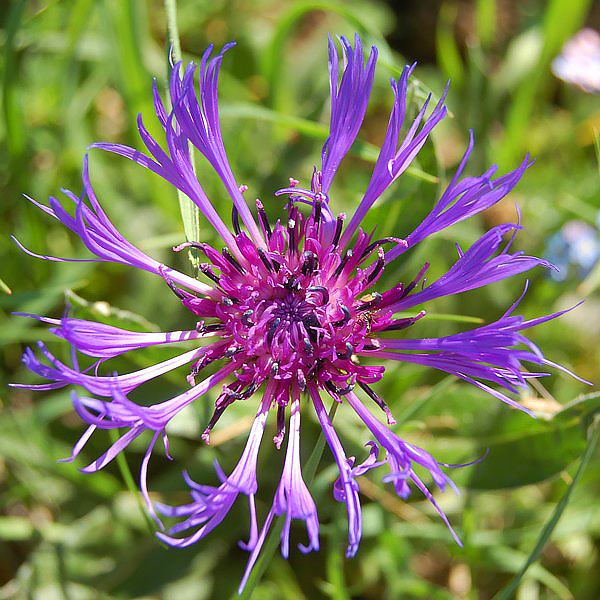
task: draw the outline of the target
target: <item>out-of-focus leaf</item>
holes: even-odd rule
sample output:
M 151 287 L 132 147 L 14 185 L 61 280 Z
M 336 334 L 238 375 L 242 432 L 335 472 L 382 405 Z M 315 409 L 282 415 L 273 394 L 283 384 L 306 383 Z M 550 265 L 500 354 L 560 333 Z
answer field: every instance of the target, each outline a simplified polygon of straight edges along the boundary
M 543 549 L 550 538 L 557 524 L 569 501 L 572 493 L 594 452 L 600 435 L 600 428 L 596 424 L 591 433 L 586 448 L 574 477 L 543 529 L 534 548 L 520 570 L 506 587 L 494 597 L 494 600 L 508 600 L 514 597 L 514 593 L 528 569 L 539 557 Z
M 581 455 L 585 448 L 586 442 L 581 425 L 578 421 L 570 421 L 566 423 L 560 419 L 544 422 L 540 420 L 530 425 L 524 422 L 531 417 L 518 413 L 512 413 L 503 421 L 501 434 L 482 442 L 482 445 L 489 447 L 489 455 L 474 467 L 468 483 L 469 487 L 475 489 L 498 489 L 516 487 L 539 482 L 552 476 L 566 468 Z

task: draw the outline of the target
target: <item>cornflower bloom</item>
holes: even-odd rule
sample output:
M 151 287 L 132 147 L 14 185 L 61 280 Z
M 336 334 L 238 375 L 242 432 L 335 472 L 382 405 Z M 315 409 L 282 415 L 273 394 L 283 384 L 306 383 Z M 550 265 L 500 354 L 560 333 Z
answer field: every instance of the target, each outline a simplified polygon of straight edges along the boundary
M 390 471 L 384 478 L 403 499 L 416 487 L 451 527 L 419 472 L 427 471 L 439 490 L 452 483 L 438 463 L 424 450 L 402 440 L 389 426 L 396 423 L 389 408 L 372 388 L 386 370 L 377 361 L 390 360 L 424 365 L 452 374 L 484 390 L 513 407 L 523 408 L 498 386 L 512 392 L 539 374 L 523 370 L 521 362 L 553 366 L 521 332 L 558 314 L 528 320 L 512 314 L 516 304 L 496 321 L 464 332 L 437 338 L 406 337 L 407 331 L 427 313 L 422 309 L 410 317 L 396 315 L 432 300 L 484 286 L 548 263 L 509 249 L 519 225 L 507 224 L 495 226 L 456 259 L 445 275 L 425 285 L 426 263 L 413 279 L 377 292 L 377 284 L 387 266 L 427 237 L 493 206 L 512 190 L 529 164 L 527 157 L 514 171 L 498 176 L 493 166 L 480 176 L 461 177 L 474 143 L 472 138 L 452 180 L 423 222 L 403 239 L 392 237 L 377 239 L 360 228 L 361 221 L 383 192 L 406 170 L 446 111 L 445 93 L 427 116 L 429 97 L 401 137 L 405 119 L 407 86 L 414 66 L 406 66 L 399 79 L 390 81 L 395 99 L 386 132 L 368 187 L 350 219 L 332 212 L 329 191 L 336 171 L 358 134 L 372 89 L 377 53 L 374 46 L 365 60 L 359 36 L 353 42 L 340 37 L 344 60 L 340 79 L 337 46 L 329 39 L 329 71 L 331 110 L 329 134 L 307 188 L 294 181 L 274 194 L 287 199 L 287 219 L 271 224 L 259 199 L 253 215 L 229 166 L 218 122 L 217 81 L 223 55 L 229 45 L 211 59 L 212 47 L 205 52 L 200 65 L 175 63 L 170 80 L 171 111 L 167 110 L 154 86 L 154 108 L 166 135 L 166 150 L 149 135 L 140 118 L 137 125 L 148 154 L 123 145 L 102 143 L 94 146 L 124 156 L 160 175 L 193 201 L 226 245 L 221 251 L 203 243 L 185 243 L 174 250 L 194 246 L 208 259 L 200 266 L 203 282 L 160 264 L 127 241 L 111 223 L 94 194 L 84 160 L 82 196 L 64 191 L 75 207 L 74 217 L 53 197 L 47 206 L 31 201 L 78 235 L 97 260 L 115 262 L 149 271 L 163 279 L 197 323 L 188 330 L 159 333 L 134 332 L 65 315 L 59 319 L 32 316 L 51 325 L 50 332 L 68 341 L 75 351 L 99 359 L 94 368 L 81 370 L 75 357 L 71 366 L 56 359 L 40 341 L 38 354 L 27 348 L 23 360 L 27 367 L 50 382 L 29 388 L 52 389 L 71 384 L 83 386 L 90 395 L 73 395 L 75 410 L 89 426 L 71 453 L 74 459 L 97 429 L 123 428 L 127 431 L 83 472 L 99 471 L 134 440 L 148 431 L 151 438 L 140 469 L 140 487 L 150 513 L 158 520 L 157 512 L 180 520 L 166 533 L 156 534 L 169 545 L 183 547 L 202 539 L 220 523 L 240 494 L 247 497 L 250 511 L 249 562 L 239 590 L 244 586 L 274 517 L 284 516 L 280 550 L 288 557 L 291 520 L 305 521 L 309 543 L 298 546 L 303 553 L 319 549 L 317 508 L 303 479 L 300 462 L 300 426 L 303 404 L 311 404 L 340 472 L 333 491 L 335 500 L 346 503 L 348 518 L 348 558 L 356 554 L 361 536 L 361 512 L 357 477 L 382 464 Z M 212 388 L 223 385 L 201 439 L 209 444 L 210 432 L 229 405 L 260 393 L 261 397 L 242 457 L 229 476 L 215 463 L 218 486 L 197 484 L 184 472 L 190 495 L 189 503 L 177 506 L 150 503 L 146 479 L 149 458 L 160 437 L 168 454 L 166 428 L 173 417 Z M 260 529 L 255 508 L 257 458 L 270 411 L 275 413 L 274 445 L 280 449 L 289 420 L 283 472 L 268 513 Z M 367 458 L 360 465 L 347 455 L 328 415 L 322 395 L 348 404 L 372 434 Z M 104 361 L 136 348 L 186 341 L 199 345 L 174 358 L 128 374 L 100 375 Z M 226 187 L 232 202 L 232 232 L 223 223 L 193 172 L 190 143 L 209 161 Z M 189 388 L 174 397 L 148 407 L 128 399 L 130 391 L 182 365 L 190 365 Z M 372 415 L 370 404 L 383 412 L 388 425 Z M 213 363 L 218 368 L 198 382 L 204 368 Z M 507 233 L 511 240 L 500 248 Z

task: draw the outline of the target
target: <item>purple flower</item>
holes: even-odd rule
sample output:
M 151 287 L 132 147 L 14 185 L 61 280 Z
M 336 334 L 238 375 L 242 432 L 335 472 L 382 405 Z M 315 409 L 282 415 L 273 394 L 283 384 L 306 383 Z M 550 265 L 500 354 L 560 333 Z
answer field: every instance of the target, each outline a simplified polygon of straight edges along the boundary
M 374 202 L 410 164 L 436 124 L 446 115 L 445 93 L 427 118 L 427 101 L 402 138 L 400 132 L 406 117 L 406 90 L 413 67 L 406 67 L 399 80 L 390 82 L 395 98 L 384 141 L 367 190 L 346 227 L 344 214 L 333 215 L 328 191 L 338 167 L 354 141 L 364 117 L 373 81 L 377 51 L 373 47 L 366 62 L 358 35 L 353 44 L 341 37 L 344 63 L 340 80 L 336 45 L 329 39 L 329 71 L 332 106 L 329 137 L 307 187 L 301 188 L 295 180 L 275 194 L 288 196 L 286 221 L 270 223 L 260 200 L 252 212 L 229 166 L 219 127 L 217 81 L 224 51 L 210 59 L 212 47 L 204 54 L 200 66 L 176 64 L 169 84 L 173 109 L 168 113 L 155 87 L 154 108 L 166 135 L 166 150 L 150 137 L 140 118 L 138 126 L 148 154 L 115 143 L 95 146 L 126 157 L 151 170 L 185 193 L 213 226 L 225 245 L 221 251 L 203 243 L 185 243 L 174 250 L 194 246 L 206 256 L 200 281 L 157 262 L 129 243 L 111 223 L 95 196 L 84 160 L 82 196 L 65 191 L 67 202 L 74 205 L 74 216 L 54 197 L 47 207 L 30 200 L 78 235 L 97 260 L 116 262 L 146 270 L 163 279 L 189 313 L 190 330 L 145 334 L 69 317 L 58 319 L 26 315 L 50 324 L 50 331 L 72 345 L 73 360 L 70 366 L 56 359 L 40 341 L 38 353 L 27 348 L 23 360 L 27 367 L 48 382 L 31 388 L 50 389 L 72 384 L 85 387 L 91 396 L 74 395 L 75 409 L 89 427 L 73 450 L 74 459 L 96 429 L 126 429 L 118 440 L 83 471 L 93 472 L 105 466 L 134 439 L 149 431 L 150 441 L 140 469 L 140 486 L 151 514 L 160 523 L 147 493 L 146 472 L 151 453 L 160 436 L 168 455 L 166 427 L 179 411 L 219 384 L 223 387 L 201 439 L 209 443 L 211 431 L 229 404 L 260 394 L 262 398 L 242 457 L 229 476 L 216 464 L 219 486 L 197 484 L 185 473 L 191 501 L 179 506 L 156 505 L 157 512 L 180 521 L 159 538 L 173 546 L 186 546 L 203 538 L 223 520 L 240 493 L 248 499 L 250 511 L 249 560 L 242 589 L 276 515 L 285 518 L 281 536 L 282 554 L 288 556 L 291 520 L 304 521 L 309 541 L 299 549 L 304 552 L 319 549 L 317 509 L 301 473 L 300 456 L 302 403 L 311 403 L 339 470 L 333 496 L 348 507 L 348 557 L 355 555 L 361 538 L 361 511 L 357 477 L 384 464 L 389 472 L 384 478 L 402 499 L 418 488 L 451 527 L 420 474 L 426 471 L 440 490 L 451 482 L 430 454 L 404 441 L 373 415 L 367 404 L 377 405 L 392 426 L 393 414 L 371 386 L 385 374 L 379 360 L 419 363 L 456 375 L 519 409 L 519 404 L 497 387 L 514 392 L 530 378 L 543 375 L 524 370 L 521 363 L 555 366 L 521 332 L 560 313 L 527 321 L 509 311 L 495 322 L 461 333 L 434 339 L 389 335 L 410 328 L 426 314 L 424 309 L 409 317 L 394 315 L 438 298 L 483 286 L 549 263 L 499 246 L 507 234 L 515 234 L 520 225 L 497 225 L 459 255 L 447 273 L 428 285 L 421 285 L 428 264 L 411 280 L 377 292 L 377 284 L 388 264 L 431 234 L 474 215 L 498 202 L 513 188 L 529 164 L 528 158 L 514 171 L 497 177 L 493 166 L 480 176 L 461 177 L 473 146 L 472 139 L 452 181 L 424 221 L 404 238 L 375 238 L 359 225 Z M 257 458 L 270 411 L 276 413 L 274 442 L 278 450 L 284 441 L 286 418 L 290 416 L 283 472 L 270 509 L 261 527 L 256 514 Z M 354 457 L 347 457 L 326 410 L 322 394 L 349 405 L 373 436 L 367 459 L 356 467 Z M 171 359 L 131 373 L 115 374 L 103 363 L 132 349 L 197 340 L 198 346 Z M 222 221 L 193 173 L 189 144 L 205 156 L 223 182 L 232 200 L 232 232 Z M 148 407 L 128 399 L 130 391 L 182 365 L 190 365 L 187 388 L 175 397 Z M 88 370 L 78 368 L 77 352 L 99 359 Z M 204 378 L 203 369 L 215 362 L 214 374 Z

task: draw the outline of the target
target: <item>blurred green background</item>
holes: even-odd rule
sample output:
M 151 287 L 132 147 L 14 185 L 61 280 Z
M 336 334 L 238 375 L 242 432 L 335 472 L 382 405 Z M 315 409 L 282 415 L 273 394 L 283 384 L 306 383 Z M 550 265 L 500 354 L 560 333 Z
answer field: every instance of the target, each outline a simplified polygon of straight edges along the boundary
M 60 463 L 84 429 L 65 391 L 44 394 L 6 388 L 8 381 L 37 382 L 19 363 L 23 346 L 43 338 L 60 358 L 67 350 L 33 321 L 12 316 L 14 310 L 59 317 L 68 302 L 74 315 L 143 330 L 190 327 L 189 317 L 157 278 L 108 263 L 56 264 L 30 258 L 16 248 L 10 234 L 35 251 L 58 256 L 87 257 L 81 243 L 22 197 L 25 193 L 42 202 L 65 186 L 79 194 L 82 156 L 94 141 L 117 141 L 141 148 L 134 125 L 140 111 L 152 133 L 158 133 L 151 102 L 152 76 L 163 90 L 166 78 L 166 17 L 160 0 L 11 0 L 0 3 L 0 217 L 0 363 L 0 599 L 217 599 L 234 597 L 247 556 L 235 542 L 247 536 L 248 512 L 242 501 L 211 536 L 187 550 L 166 549 L 152 536 L 129 478 L 136 476 L 147 440 L 130 447 L 126 458 L 95 475 L 82 475 L 76 470 L 101 454 L 110 442 L 105 432 L 96 433 L 75 464 Z M 393 101 L 388 81 L 408 62 L 419 61 L 409 93 L 409 113 L 414 115 L 430 90 L 437 97 L 450 77 L 449 116 L 437 129 L 411 169 L 370 213 L 366 222 L 382 235 L 405 235 L 426 215 L 465 149 L 470 127 L 477 141 L 467 170 L 474 175 L 496 162 L 506 172 L 529 151 L 537 160 L 511 196 L 483 215 L 430 238 L 387 273 L 386 285 L 409 278 L 429 259 L 432 279 L 454 261 L 456 241 L 467 247 L 491 225 L 516 219 L 515 203 L 519 204 L 524 228 L 513 247 L 538 256 L 566 222 L 575 220 L 597 227 L 600 204 L 600 178 L 594 131 L 600 120 L 599 98 L 553 78 L 549 65 L 567 38 L 584 24 L 600 28 L 600 4 L 584 0 L 468 1 L 463 2 L 178 0 L 178 18 L 184 57 L 198 59 L 207 45 L 238 41 L 222 62 L 220 90 L 223 137 L 238 182 L 249 185 L 248 197 L 260 197 L 274 218 L 282 205 L 272 194 L 293 176 L 306 183 L 319 156 L 328 123 L 327 33 L 351 35 L 355 30 L 381 50 L 373 94 L 361 135 L 341 169 L 331 194 L 337 211 L 355 206 L 366 186 Z M 600 463 L 594 449 L 595 416 L 600 402 L 591 389 L 563 374 L 554 374 L 524 392 L 521 400 L 538 414 L 534 421 L 469 386 L 422 367 L 389 365 L 384 381 L 376 387 L 398 419 L 396 431 L 446 463 L 470 462 L 490 447 L 489 457 L 473 467 L 448 470 L 462 492 L 436 495 L 465 544 L 459 549 L 426 500 L 417 492 L 402 502 L 382 483 L 379 471 L 360 479 L 365 533 L 357 558 L 345 561 L 346 512 L 330 495 L 337 468 L 326 450 L 311 488 L 321 520 L 321 553 L 303 556 L 294 547 L 306 534 L 294 525 L 289 562 L 274 553 L 252 597 L 258 599 L 407 599 L 493 598 L 594 600 L 600 597 Z M 128 161 L 91 150 L 91 180 L 107 213 L 127 238 L 158 259 L 190 271 L 185 255 L 172 256 L 171 245 L 184 240 L 177 197 L 159 178 Z M 597 384 L 600 331 L 599 266 L 583 277 L 574 267 L 559 284 L 539 268 L 528 275 L 531 284 L 519 311 L 531 318 L 587 301 L 574 311 L 530 333 L 547 356 Z M 240 456 L 255 401 L 229 408 L 207 449 L 198 442 L 214 397 L 210 394 L 171 426 L 171 463 L 159 449 L 151 460 L 149 481 L 157 499 L 184 500 L 183 467 L 198 481 L 214 484 L 213 458 L 229 471 Z M 523 277 L 432 303 L 416 334 L 437 337 L 498 318 L 524 288 Z M 259 457 L 259 512 L 268 509 L 281 469 L 281 456 L 266 441 Z M 342 406 L 334 422 L 350 455 L 364 456 L 365 430 Z M 198 177 L 225 219 L 230 211 L 229 200 L 208 167 L 198 160 Z M 186 386 L 182 370 L 148 386 L 148 399 L 163 400 Z M 121 372 L 146 366 L 167 355 L 153 349 L 114 362 Z M 309 409 L 302 430 L 303 458 L 313 448 L 319 430 Z M 214 240 L 213 231 L 201 222 L 201 239 Z M 518 573 L 529 559 L 534 562 L 525 575 Z

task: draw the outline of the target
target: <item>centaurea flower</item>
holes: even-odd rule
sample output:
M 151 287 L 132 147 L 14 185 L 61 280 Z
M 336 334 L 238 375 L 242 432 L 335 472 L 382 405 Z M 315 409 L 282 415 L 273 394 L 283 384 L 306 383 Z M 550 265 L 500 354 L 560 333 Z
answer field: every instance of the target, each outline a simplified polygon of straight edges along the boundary
M 435 126 L 446 114 L 445 93 L 427 117 L 429 98 L 401 138 L 406 112 L 407 85 L 414 66 L 406 66 L 399 79 L 390 81 L 395 98 L 387 130 L 368 188 L 346 226 L 346 214 L 333 215 L 328 190 L 341 162 L 354 141 L 364 118 L 373 82 L 377 51 L 373 47 L 365 63 L 359 36 L 353 43 L 342 37 L 343 73 L 339 80 L 338 51 L 329 39 L 329 77 L 332 102 L 330 132 L 307 188 L 293 179 L 275 194 L 287 196 L 287 219 L 270 223 L 260 200 L 253 215 L 229 166 L 219 127 L 217 81 L 224 50 L 211 59 L 212 46 L 206 51 L 199 66 L 175 64 L 170 81 L 171 111 L 167 110 L 154 86 L 155 113 L 167 136 L 164 150 L 138 121 L 139 132 L 149 154 L 115 143 L 94 146 L 126 157 L 151 170 L 185 193 L 214 227 L 225 247 L 220 251 L 204 243 L 183 243 L 174 250 L 193 246 L 207 258 L 200 266 L 203 282 L 160 264 L 127 241 L 111 223 L 95 196 L 84 160 L 82 196 L 64 191 L 75 208 L 73 217 L 55 197 L 46 206 L 33 202 L 78 235 L 97 260 L 115 262 L 146 270 L 163 279 L 190 314 L 190 330 L 145 334 L 63 315 L 60 319 L 32 316 L 51 325 L 50 331 L 68 342 L 75 351 L 99 359 L 94 368 L 81 371 L 75 358 L 71 367 L 55 358 L 40 341 L 38 354 L 27 348 L 23 359 L 26 366 L 49 382 L 31 388 L 52 389 L 70 384 L 83 386 L 91 395 L 74 395 L 74 408 L 89 427 L 73 450 L 74 459 L 96 429 L 126 429 L 118 440 L 84 472 L 100 470 L 138 436 L 149 431 L 151 439 L 140 470 L 140 486 L 151 514 L 159 521 L 155 511 L 181 520 L 159 538 L 173 546 L 187 546 L 203 538 L 223 520 L 239 495 L 247 497 L 250 509 L 249 561 L 242 588 L 275 516 L 284 516 L 281 551 L 288 556 L 291 519 L 305 521 L 309 544 L 298 546 L 303 553 L 319 548 L 317 509 L 302 475 L 300 460 L 300 421 L 303 403 L 312 405 L 339 470 L 333 498 L 346 504 L 348 517 L 348 558 L 356 554 L 361 536 L 361 512 L 357 476 L 385 464 L 390 472 L 384 477 L 404 499 L 417 487 L 451 527 L 416 468 L 427 471 L 439 490 L 452 483 L 429 453 L 404 441 L 371 413 L 370 404 L 382 410 L 390 426 L 395 422 L 390 409 L 370 386 L 381 379 L 385 370 L 377 360 L 417 363 L 450 373 L 489 392 L 513 407 L 523 408 L 494 385 L 514 392 L 530 378 L 542 375 L 522 370 L 521 362 L 553 366 L 521 332 L 559 313 L 527 321 L 509 311 L 495 322 L 449 336 L 425 339 L 405 337 L 405 333 L 426 314 L 423 309 L 411 317 L 394 315 L 438 298 L 484 286 L 548 263 L 541 259 L 510 252 L 510 243 L 498 252 L 505 234 L 514 234 L 521 226 L 509 224 L 496 226 L 459 255 L 446 274 L 425 286 L 426 263 L 411 281 L 401 282 L 386 291 L 376 291 L 385 268 L 400 255 L 435 232 L 477 214 L 498 202 L 512 190 L 529 164 L 527 157 L 515 171 L 496 177 L 494 166 L 480 176 L 461 177 L 474 143 L 472 138 L 454 177 L 434 207 L 414 231 L 404 231 L 404 239 L 392 237 L 377 239 L 359 227 L 372 204 L 407 169 Z M 159 437 L 167 447 L 166 427 L 175 415 L 218 384 L 223 386 L 201 438 L 209 444 L 211 431 L 229 405 L 260 393 L 261 399 L 241 460 L 228 476 L 216 463 L 219 486 L 198 484 L 185 472 L 191 502 L 179 506 L 151 505 L 146 480 L 149 457 Z M 275 412 L 275 447 L 281 447 L 289 414 L 286 454 L 281 479 L 263 526 L 259 527 L 255 506 L 257 457 L 270 412 Z M 348 457 L 328 415 L 322 395 L 348 404 L 372 434 L 367 460 L 356 466 L 354 457 Z M 142 370 L 124 374 L 100 374 L 104 361 L 138 348 L 181 342 L 203 343 L 196 348 Z M 195 176 L 189 149 L 190 143 L 209 161 L 231 196 L 233 232 L 226 227 Z M 171 370 L 189 364 L 188 388 L 173 398 L 147 407 L 128 399 L 130 391 Z M 213 374 L 197 382 L 210 363 L 218 365 Z M 389 332 L 402 332 L 401 337 L 389 338 Z

